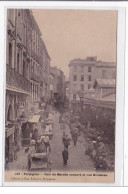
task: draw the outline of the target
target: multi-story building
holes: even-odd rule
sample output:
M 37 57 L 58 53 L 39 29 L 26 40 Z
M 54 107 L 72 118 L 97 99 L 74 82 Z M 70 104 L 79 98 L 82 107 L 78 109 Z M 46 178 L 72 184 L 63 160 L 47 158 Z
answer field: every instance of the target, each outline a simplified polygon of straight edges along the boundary
M 40 97 L 45 96 L 47 99 L 49 96 L 49 88 L 50 66 L 50 58 L 47 51 L 46 47 L 41 37 L 41 33 L 39 28 L 33 16 L 31 11 L 27 9 L 22 10 L 20 9 L 8 9 L 7 14 L 7 33 L 6 46 L 7 50 L 6 55 L 6 109 L 5 117 L 6 131 L 6 156 L 10 162 L 15 158 L 14 151 L 15 147 L 19 147 L 20 142 L 18 138 L 20 137 L 21 127 L 19 123 L 17 123 L 17 118 L 24 114 L 24 115 L 28 113 L 33 106 L 40 101 Z
M 33 16 L 32 17 L 33 26 L 32 33 L 32 45 L 31 66 L 31 86 L 32 100 L 32 104 L 37 105 L 38 107 L 38 102 L 41 101 L 47 101 L 49 98 L 49 88 L 50 70 L 50 58 L 43 40 L 42 41 L 41 35 L 42 35 L 38 26 Z
M 107 62 L 97 61 L 97 57 L 88 57 L 85 59 L 75 59 L 71 61 L 70 60 L 69 69 L 70 67 L 69 78 L 70 85 L 69 94 L 69 100 L 72 101 L 80 101 L 81 96 L 83 99 L 87 95 L 89 90 L 93 88 L 93 85 L 96 78 L 100 79 L 104 78 L 105 79 L 115 79 L 116 73 L 115 63 L 111 63 Z
M 79 102 L 79 94 L 80 92 L 84 94 L 91 88 L 95 79 L 95 69 L 96 57 L 87 57 L 87 59 L 75 59 L 71 61 L 70 60 L 69 69 L 70 67 L 69 78 L 70 85 L 69 98 L 71 100 L 78 100 Z
M 19 10 L 9 9 L 7 12 L 7 36 L 6 47 L 7 53 L 6 58 L 7 56 L 6 63 L 6 107 L 5 118 L 6 130 L 5 128 L 6 136 L 6 157 L 9 161 L 13 161 L 15 157 L 14 152 L 16 146 L 18 146 L 19 140 L 18 142 L 18 138 L 20 135 L 20 128 L 18 128 L 18 126 L 16 122 L 17 117 L 19 117 L 22 113 L 26 111 L 28 107 L 28 102 L 31 96 L 31 92 L 30 71 L 30 66 L 31 54 L 30 47 L 28 43 L 29 41 L 30 43 L 30 35 L 32 31 L 31 29 L 31 25 L 29 19 L 30 18 L 25 16 L 29 13 L 26 11 L 22 12 L 24 11 Z M 26 31 L 26 26 L 30 26 L 28 27 Z
M 53 87 L 54 96 L 55 98 L 58 97 L 62 100 L 64 100 L 65 94 L 66 96 L 65 81 L 65 76 L 63 72 L 64 71 L 62 71 L 56 67 L 51 67 L 51 72 L 54 78 Z

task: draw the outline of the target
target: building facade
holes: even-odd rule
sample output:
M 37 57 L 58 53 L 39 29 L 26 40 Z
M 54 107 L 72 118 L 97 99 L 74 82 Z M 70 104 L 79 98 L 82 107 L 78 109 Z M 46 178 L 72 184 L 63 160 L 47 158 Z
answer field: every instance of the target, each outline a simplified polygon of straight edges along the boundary
M 69 80 L 70 84 L 69 91 L 69 100 L 72 101 L 80 101 L 81 96 L 83 99 L 93 87 L 93 86 L 95 79 L 115 79 L 116 75 L 116 64 L 107 62 L 97 61 L 97 57 L 88 57 L 85 59 L 75 59 L 71 61 L 70 60 L 69 69 L 70 67 L 69 76 Z
M 31 111 L 33 107 L 39 103 L 44 96 L 46 101 L 50 94 L 49 88 L 50 88 L 49 84 L 50 72 L 50 58 L 47 51 L 46 47 L 41 37 L 41 33 L 39 28 L 32 14 L 32 11 L 27 9 L 21 10 L 23 9 L 7 9 L 7 28 L 6 51 L 6 101 L 5 120 L 6 130 L 5 128 L 6 136 L 6 157 L 9 161 L 13 161 L 15 158 L 15 151 L 17 148 L 20 149 L 20 142 L 19 138 L 21 137 L 21 128 L 22 122 L 18 122 L 20 117 L 24 115 L 24 117 Z
M 51 72 L 53 76 L 53 92 L 55 99 L 56 97 L 61 99 L 63 101 L 65 97 L 66 93 L 65 82 L 65 76 L 63 72 L 64 71 L 62 71 L 56 67 L 51 67 Z

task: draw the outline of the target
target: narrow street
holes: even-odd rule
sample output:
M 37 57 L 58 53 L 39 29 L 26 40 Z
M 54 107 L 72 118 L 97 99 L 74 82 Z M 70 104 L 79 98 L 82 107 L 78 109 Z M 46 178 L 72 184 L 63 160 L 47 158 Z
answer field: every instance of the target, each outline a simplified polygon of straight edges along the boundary
M 52 163 L 51 167 L 52 171 L 60 170 L 65 171 L 75 171 L 94 170 L 93 163 L 93 162 L 89 156 L 85 154 L 86 143 L 84 138 L 81 133 L 76 146 L 74 146 L 72 140 L 69 146 L 69 155 L 68 164 L 67 166 L 63 166 L 63 163 L 62 152 L 64 148 L 64 144 L 63 146 L 62 141 L 63 130 L 70 138 L 70 132 L 69 127 L 66 123 L 64 129 L 61 129 L 59 122 L 59 113 L 57 112 L 52 115 L 53 125 L 54 123 L 53 133 L 53 137 L 51 141 L 50 139 L 51 149 L 51 159 Z M 17 160 L 8 164 L 8 170 L 27 170 L 27 152 L 26 154 L 24 148 L 23 148 L 18 152 L 17 153 Z M 41 129 L 40 127 L 39 132 L 41 135 Z
M 52 166 L 52 170 L 57 170 L 70 171 L 68 170 L 75 171 L 82 171 L 86 170 L 87 171 L 94 170 L 93 163 L 89 156 L 88 156 L 84 154 L 85 152 L 86 143 L 81 133 L 81 136 L 79 138 L 76 146 L 74 146 L 72 140 L 69 148 L 69 158 L 67 167 L 63 166 L 62 152 L 64 147 L 62 143 L 62 139 L 63 131 L 67 132 L 65 133 L 69 135 L 70 135 L 70 131 L 68 126 L 66 124 L 66 129 L 60 129 L 59 118 L 59 113 L 53 115 L 54 129 L 53 140 L 52 138 L 51 145 L 52 151 L 51 156 Z

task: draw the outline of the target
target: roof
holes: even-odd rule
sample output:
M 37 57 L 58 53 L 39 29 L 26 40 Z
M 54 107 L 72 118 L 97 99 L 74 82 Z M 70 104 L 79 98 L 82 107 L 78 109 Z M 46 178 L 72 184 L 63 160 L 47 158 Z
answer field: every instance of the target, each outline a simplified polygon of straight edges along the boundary
M 31 13 L 32 24 L 33 22 L 33 28 L 34 28 L 40 37 L 42 34 L 38 25 L 33 15 Z
M 102 101 L 111 102 L 115 102 L 116 98 L 116 94 L 113 94 L 106 96 L 102 98 Z
M 70 61 L 69 66 L 74 66 L 74 65 L 78 66 L 79 65 L 86 66 L 91 65 L 95 65 L 96 61 L 97 60 L 93 57 L 88 57 L 85 59 L 79 59 L 81 58 L 74 59 Z M 91 61 L 91 59 L 92 59 L 92 60 Z
M 96 88 L 98 84 L 99 87 L 110 87 L 108 88 L 112 87 L 110 88 L 115 87 L 116 87 L 116 83 L 115 79 L 96 79 L 94 83 L 93 89 L 94 88 Z
M 116 67 L 116 63 L 114 62 L 105 62 L 99 61 L 96 63 L 96 67 Z
M 103 98 L 102 100 L 96 99 L 85 98 L 87 99 L 84 101 L 85 104 L 89 104 L 93 106 L 99 107 L 103 108 L 101 107 L 106 108 L 108 108 L 114 110 L 116 107 L 115 98 L 111 99 L 112 100 L 107 100 Z M 114 95 L 113 96 L 114 98 Z

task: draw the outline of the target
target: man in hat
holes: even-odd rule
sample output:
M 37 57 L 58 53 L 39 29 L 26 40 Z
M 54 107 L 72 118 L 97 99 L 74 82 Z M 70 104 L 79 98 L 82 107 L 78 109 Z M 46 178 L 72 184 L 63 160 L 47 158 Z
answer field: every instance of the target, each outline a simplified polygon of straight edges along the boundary
M 67 134 L 64 136 L 63 137 L 63 142 L 65 149 L 66 147 L 68 151 L 68 147 L 70 144 L 71 139 L 69 138 Z

